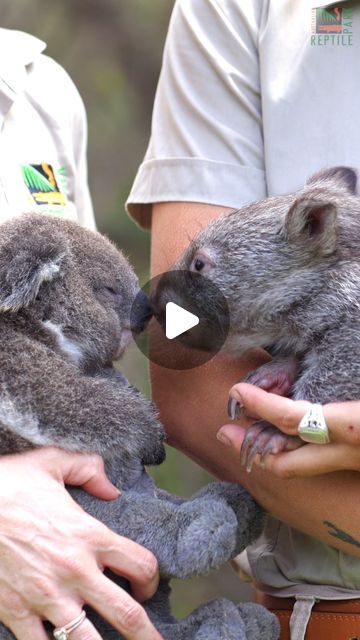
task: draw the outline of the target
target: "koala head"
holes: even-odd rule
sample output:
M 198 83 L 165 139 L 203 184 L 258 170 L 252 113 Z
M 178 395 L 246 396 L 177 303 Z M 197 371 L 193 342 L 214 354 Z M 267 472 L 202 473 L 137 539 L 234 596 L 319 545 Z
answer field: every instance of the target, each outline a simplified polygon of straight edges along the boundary
M 32 327 L 52 337 L 58 350 L 81 368 L 91 370 L 109 364 L 120 357 L 131 335 L 130 320 L 130 310 L 135 297 L 139 291 L 138 281 L 127 260 L 110 241 L 98 233 L 87 230 L 76 223 L 53 217 L 36 214 L 24 214 L 5 223 L 0 228 L 0 315 L 13 315 L 30 318 Z M 144 294 L 143 303 L 137 305 L 137 327 L 132 324 L 132 329 L 141 331 L 150 317 L 147 300 Z
M 199 291 L 196 296 L 198 307 L 197 315 L 204 317 L 213 304 L 212 296 L 200 290 L 207 279 L 217 286 L 226 299 L 230 316 L 230 334 L 223 348 L 231 352 L 241 352 L 253 347 L 271 343 L 274 338 L 272 331 L 292 306 L 301 304 L 322 287 L 330 266 L 338 261 L 346 248 L 355 243 L 359 244 L 360 207 L 358 198 L 354 197 L 357 177 L 354 170 L 344 167 L 336 167 L 318 173 L 310 178 L 304 189 L 293 195 L 273 197 L 243 207 L 212 222 L 199 233 L 173 267 L 173 269 L 203 275 L 196 280 Z M 161 281 L 155 297 L 157 306 L 161 300 L 176 299 L 177 304 L 186 303 L 186 297 L 183 291 L 166 291 L 166 281 Z M 212 350 L 210 343 L 205 347 Z M 197 348 L 205 348 L 202 343 Z

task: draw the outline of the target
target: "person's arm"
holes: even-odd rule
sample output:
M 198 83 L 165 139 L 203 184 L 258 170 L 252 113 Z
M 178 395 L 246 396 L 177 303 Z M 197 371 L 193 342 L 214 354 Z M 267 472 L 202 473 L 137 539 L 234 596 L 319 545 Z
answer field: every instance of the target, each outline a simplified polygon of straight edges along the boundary
M 81 486 L 90 493 L 105 500 L 117 498 L 119 493 L 106 477 L 101 459 L 97 456 L 68 453 L 56 448 L 45 448 L 18 455 L 0 457 L 0 510 L 1 514 L 0 547 L 0 619 L 13 633 L 18 640 L 48 640 L 41 620 L 48 620 L 55 626 L 63 626 L 78 616 L 84 604 L 90 605 L 114 626 L 127 640 L 162 640 L 137 600 L 149 599 L 155 592 L 158 584 L 157 561 L 151 553 L 137 544 L 115 534 L 85 512 L 74 502 L 65 488 L 64 484 Z M 87 618 L 71 636 L 71 640 L 101 640 L 100 636 Z M 127 578 L 132 586 L 132 597 L 103 574 L 105 566 Z
M 218 429 L 229 420 L 226 412 L 229 390 L 245 373 L 261 364 L 262 356 L 260 351 L 237 363 L 219 355 L 202 367 L 183 371 L 163 369 L 153 364 L 151 368 L 153 397 L 159 408 L 161 418 L 167 429 L 169 443 L 178 448 L 219 478 L 243 484 L 266 510 L 295 528 L 349 553 L 360 556 L 360 513 L 353 508 L 358 501 L 359 475 L 355 472 L 342 472 L 324 475 L 314 478 L 282 479 L 256 466 L 250 475 L 241 467 L 237 450 L 220 443 L 216 437 Z M 173 202 L 153 205 L 152 222 L 152 277 L 169 269 L 195 234 L 212 219 L 226 209 L 220 207 L 200 204 Z
M 286 478 L 301 476 L 313 476 L 340 470 L 360 470 L 360 402 L 356 401 L 324 404 L 324 415 L 329 431 L 330 443 L 323 445 L 307 445 L 290 452 L 267 456 L 263 463 L 266 469 L 281 477 Z M 252 385 L 242 383 L 235 385 L 230 391 L 231 397 L 243 406 L 243 415 L 239 425 L 234 423 L 223 425 L 218 436 L 225 442 L 232 446 L 239 452 L 244 435 L 244 429 L 248 424 L 247 416 L 261 418 L 273 424 L 285 433 L 294 436 L 298 434 L 298 426 L 300 421 L 311 406 L 309 402 L 303 401 L 295 401 L 262 390 Z M 255 464 L 260 462 L 256 459 Z

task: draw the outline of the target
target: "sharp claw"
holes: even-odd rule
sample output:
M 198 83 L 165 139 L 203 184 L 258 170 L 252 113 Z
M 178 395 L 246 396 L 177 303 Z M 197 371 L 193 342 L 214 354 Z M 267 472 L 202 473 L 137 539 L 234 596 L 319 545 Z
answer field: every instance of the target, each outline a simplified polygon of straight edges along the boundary
M 260 457 L 260 466 L 263 468 L 267 467 L 266 466 L 266 460 L 268 456 L 272 454 L 271 446 L 266 446 Z
M 254 445 L 250 450 L 248 453 L 246 464 L 246 471 L 247 473 L 251 473 L 253 466 L 255 458 L 258 452 L 258 450 L 256 445 Z
M 248 454 L 248 452 L 252 445 L 253 438 L 252 434 L 248 431 L 244 439 L 241 447 L 240 456 L 240 463 L 242 466 L 246 466 Z
M 240 419 L 241 415 L 241 412 L 243 408 L 243 405 L 238 402 L 235 398 L 230 397 L 228 403 L 228 413 L 229 417 L 233 420 Z

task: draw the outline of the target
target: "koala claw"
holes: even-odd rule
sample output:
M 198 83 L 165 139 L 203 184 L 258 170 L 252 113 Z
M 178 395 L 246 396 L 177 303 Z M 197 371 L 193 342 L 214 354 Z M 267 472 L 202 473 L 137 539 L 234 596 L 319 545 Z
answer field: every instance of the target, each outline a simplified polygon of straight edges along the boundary
M 240 419 L 242 410 L 243 409 L 243 405 L 238 402 L 235 398 L 229 397 L 228 404 L 228 413 L 229 417 L 233 420 Z
M 258 421 L 248 429 L 241 447 L 240 458 L 241 464 L 246 467 L 246 471 L 250 473 L 252 469 L 254 461 L 258 454 L 260 457 L 260 465 L 264 466 L 266 458 L 270 454 L 275 455 L 281 452 L 293 450 L 304 444 L 300 438 L 284 434 L 275 427 L 265 421 Z

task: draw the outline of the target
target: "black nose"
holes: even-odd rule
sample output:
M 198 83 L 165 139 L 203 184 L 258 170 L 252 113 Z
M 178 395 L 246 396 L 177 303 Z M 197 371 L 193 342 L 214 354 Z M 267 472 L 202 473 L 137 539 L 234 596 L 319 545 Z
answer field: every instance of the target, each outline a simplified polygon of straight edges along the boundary
M 131 328 L 134 333 L 140 333 L 144 331 L 153 314 L 150 306 L 148 296 L 140 289 L 136 297 L 132 307 L 131 314 Z

